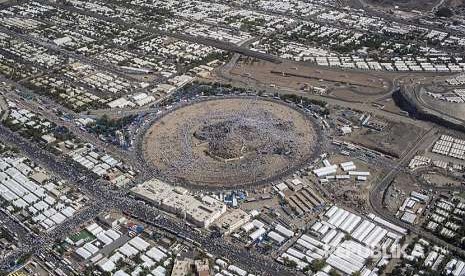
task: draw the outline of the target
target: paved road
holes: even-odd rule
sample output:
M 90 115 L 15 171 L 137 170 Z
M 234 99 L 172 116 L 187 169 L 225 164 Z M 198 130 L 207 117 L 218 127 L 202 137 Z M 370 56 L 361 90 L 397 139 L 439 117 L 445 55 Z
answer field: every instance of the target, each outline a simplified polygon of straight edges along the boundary
M 458 116 L 453 114 L 453 110 L 446 112 L 436 106 L 426 102 L 424 99 L 425 95 L 422 85 L 411 84 L 406 86 L 402 88 L 406 90 L 404 93 L 408 94 L 413 102 L 412 104 L 416 105 L 419 113 L 423 113 L 427 116 L 431 116 L 436 117 L 440 119 L 455 125 L 462 130 L 465 128 L 465 119 L 458 115 Z
M 333 106 L 340 106 L 356 110 L 359 110 L 383 117 L 396 122 L 402 122 L 415 125 L 427 129 L 430 125 L 429 123 L 413 119 L 413 118 L 399 114 L 387 111 L 371 105 L 370 103 L 360 102 L 354 102 L 338 99 L 333 97 L 314 95 L 307 92 L 284 87 L 272 88 L 267 84 L 249 80 L 247 77 L 244 77 L 230 74 L 227 69 L 218 69 L 218 76 L 232 82 L 237 82 L 248 87 L 252 87 L 259 91 L 259 90 L 263 90 L 270 94 L 277 92 L 281 94 L 294 94 L 304 96 L 308 98 L 324 101 Z M 387 91 L 385 95 L 390 95 L 391 92 Z M 393 83 L 393 87 L 395 87 L 396 83 Z
M 448 249 L 456 253 L 462 257 L 465 257 L 465 251 L 458 247 L 447 242 L 424 230 L 419 226 L 417 227 L 403 222 L 390 213 L 383 205 L 383 200 L 386 190 L 399 173 L 407 164 L 424 144 L 433 143 L 440 135 L 435 127 L 432 127 L 425 135 L 418 139 L 414 146 L 400 158 L 397 165 L 389 171 L 381 181 L 374 187 L 370 193 L 369 201 L 374 213 L 378 216 L 385 220 L 409 230 L 412 233 L 416 234 L 438 245 Z

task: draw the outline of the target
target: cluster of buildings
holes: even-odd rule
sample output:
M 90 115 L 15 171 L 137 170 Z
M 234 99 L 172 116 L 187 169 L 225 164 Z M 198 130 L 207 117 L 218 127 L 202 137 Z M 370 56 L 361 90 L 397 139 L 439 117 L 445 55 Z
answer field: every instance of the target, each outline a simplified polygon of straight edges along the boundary
M 112 95 L 116 95 L 124 93 L 128 93 L 139 86 L 141 84 L 138 84 L 122 77 L 111 72 L 106 72 L 100 69 L 93 65 L 89 64 L 86 64 L 79 62 L 69 64 L 66 68 L 62 69 L 62 74 L 70 80 L 90 88 L 95 91 Z
M 169 275 L 168 267 L 172 266 L 172 252 L 164 245 L 156 243 L 151 239 L 144 238 L 139 226 L 135 225 L 123 219 L 119 219 L 113 226 L 101 224 L 94 222 L 85 227 L 83 230 L 67 238 L 66 241 L 72 251 L 76 261 L 86 267 L 91 267 L 96 270 L 114 275 L 125 276 L 138 275 L 144 271 L 151 273 L 146 275 L 160 276 Z
M 164 72 L 164 74 L 169 74 L 169 71 L 175 71 L 174 64 L 168 64 L 162 60 L 157 60 L 154 56 L 148 55 L 141 56 L 135 53 L 125 49 L 108 49 L 95 55 L 96 58 L 102 61 L 106 61 L 119 66 L 124 69 L 129 73 L 138 73 L 140 74 L 147 73 Z M 163 38 L 157 38 L 161 40 Z
M 303 270 L 315 260 L 324 260 L 325 265 L 317 275 L 328 275 L 331 271 L 335 270 L 348 275 L 359 271 L 363 275 L 378 275 L 379 268 L 387 264 L 391 258 L 391 254 L 398 250 L 399 241 L 406 232 L 406 230 L 395 226 L 373 215 L 365 218 L 337 206 L 331 206 L 324 214 L 323 218 L 316 221 L 310 228 L 307 233 L 301 235 L 298 240 L 277 258 L 280 262 L 291 261 L 295 263 L 299 269 Z M 374 258 L 373 264 L 367 266 L 367 260 Z M 375 252 L 383 254 L 377 254 L 375 259 Z
M 464 140 L 447 135 L 442 135 L 435 143 L 433 146 L 432 151 L 433 153 L 437 153 L 443 155 L 463 160 L 465 159 L 465 140 Z
M 235 231 L 248 222 L 249 222 L 252 216 L 248 213 L 240 209 L 236 208 L 237 209 L 231 209 L 227 212 L 221 216 L 214 222 L 214 226 L 224 235 L 229 235 Z
M 245 276 L 256 276 L 244 269 L 224 259 L 213 259 L 211 263 L 209 258 L 213 258 L 207 253 L 208 258 L 204 257 L 195 257 L 196 253 L 184 253 L 193 248 L 178 243 L 174 243 L 168 238 L 164 237 L 158 238 L 158 234 L 142 226 L 129 221 L 118 213 L 110 213 L 99 216 L 96 220 L 89 223 L 80 231 L 69 236 L 61 246 L 69 253 L 67 259 L 71 263 L 87 271 L 89 269 L 103 273 L 110 273 L 121 276 L 147 275 L 158 276 L 171 275 L 175 276 L 188 275 Z M 278 236 L 283 235 L 292 236 L 293 232 L 282 226 L 277 225 L 274 230 Z M 250 220 L 248 213 L 244 221 Z M 256 223 L 261 223 L 261 227 L 265 227 L 263 223 L 257 221 Z
M 222 14 L 222 18 L 212 18 L 211 21 L 217 24 L 227 25 L 240 30 L 243 30 L 252 34 L 259 34 L 264 35 L 275 32 L 284 28 L 289 24 L 293 23 L 295 19 L 284 18 L 274 15 L 255 11 L 251 10 L 237 9 L 231 9 Z
M 440 93 L 426 92 L 427 95 L 435 99 L 445 101 L 451 103 L 465 103 L 465 89 L 455 89 L 448 93 Z
M 63 30 L 63 32 L 60 32 L 60 29 L 56 27 L 53 27 L 49 29 L 43 30 L 44 34 L 52 38 L 57 37 L 51 41 L 58 46 L 63 47 L 69 49 L 76 49 L 80 48 L 85 45 L 95 42 L 96 40 L 92 38 L 88 37 L 77 32 L 72 30 Z
M 429 219 L 425 222 L 426 229 L 439 234 L 441 236 L 447 239 L 457 238 L 458 242 L 459 241 L 464 238 L 459 233 L 463 230 L 464 224 L 465 206 L 465 202 L 457 198 L 451 201 L 441 198 L 435 202 L 434 206 L 431 207 L 431 211 L 428 216 Z
M 282 244 L 289 239 L 295 236 L 295 232 L 279 224 L 276 224 L 274 228 L 274 229 L 267 233 L 268 238 L 272 240 L 279 245 L 280 244 Z
M 278 194 L 282 199 L 284 199 L 289 206 L 291 210 L 300 216 L 317 210 L 325 205 L 325 202 L 321 196 L 306 180 L 301 178 L 295 177 L 296 178 L 285 180 L 287 181 L 276 184 L 273 188 Z M 292 212 L 288 211 L 286 212 L 290 214 Z M 288 209 L 282 208 L 286 211 Z
M 30 87 L 50 97 L 61 104 L 75 111 L 80 112 L 89 109 L 101 108 L 109 104 L 109 102 L 119 95 L 129 93 L 143 84 L 132 82 L 111 72 L 105 72 L 90 64 L 86 64 L 79 62 L 75 62 L 60 69 L 58 74 L 43 75 L 30 80 L 28 84 Z
M 265 234 L 266 234 L 267 230 L 265 227 L 265 223 L 257 219 L 255 219 L 241 226 L 241 230 L 237 233 L 235 233 L 233 237 L 240 238 L 244 236 L 248 237 L 249 241 L 254 242 L 258 240 L 261 240 Z
M 75 239 L 67 238 L 66 241 L 71 245 L 76 246 L 75 254 L 84 260 L 88 260 L 92 256 L 98 252 L 100 248 L 111 244 L 115 241 L 121 237 L 121 233 L 113 229 L 104 229 L 96 223 L 91 223 L 93 224 L 87 226 L 84 231 L 88 231 L 85 233 L 81 233 L 72 237 Z
M 8 107 L 9 108 L 8 123 L 12 128 L 19 130 L 28 130 L 32 131 L 43 140 L 43 142 L 47 143 L 55 142 L 56 138 L 54 137 L 52 132 L 56 125 L 46 119 L 39 116 L 35 113 L 30 111 L 30 110 L 19 107 L 16 103 L 11 101 L 7 101 Z
M 327 183 L 334 180 L 342 181 L 347 180 L 354 178 L 358 181 L 366 181 L 370 175 L 370 172 L 366 171 L 356 171 L 357 168 L 353 161 L 344 162 L 340 164 L 331 164 L 326 158 L 323 162 L 323 167 L 312 170 L 316 177 L 318 177 L 321 183 Z M 338 174 L 339 167 L 341 168 L 342 172 Z
M 215 260 L 214 271 L 216 271 L 217 272 L 213 275 L 216 276 L 255 276 L 255 274 L 250 273 L 246 270 L 240 267 L 235 264 L 230 264 L 224 260 L 219 258 Z
M 3 25 L 10 28 L 29 29 L 34 29 L 40 27 L 44 25 L 42 22 L 32 19 L 29 18 L 11 17 L 7 18 L 5 18 L 3 22 L 2 20 L 2 25 Z
M 68 152 L 68 156 L 75 162 L 98 176 L 108 180 L 111 183 L 118 186 L 123 186 L 131 180 L 135 174 L 132 170 L 128 169 L 122 162 L 117 160 L 108 154 L 96 151 L 92 145 L 87 144 L 83 147 L 80 147 L 72 151 Z
M 254 11 L 246 8 L 232 7 L 222 3 L 212 3 L 200 1 L 181 1 L 165 2 L 161 1 L 153 2 L 139 0 L 134 2 L 139 6 L 146 7 L 162 7 L 173 12 L 173 14 L 177 16 L 176 20 L 170 19 L 163 22 L 162 26 L 153 24 L 153 27 L 165 30 L 178 30 L 186 34 L 231 42 L 231 43 L 238 44 L 251 37 L 252 34 L 264 34 L 273 32 L 279 30 L 293 22 L 293 20 L 282 18 L 262 12 Z M 191 22 L 195 22 L 195 24 L 188 24 Z
M 131 95 L 128 97 L 123 97 L 113 100 L 106 105 L 111 108 L 139 107 L 151 104 L 162 100 L 168 97 L 173 93 L 179 89 L 192 82 L 195 78 L 192 76 L 185 74 L 181 75 L 177 75 L 173 77 L 168 79 L 164 82 L 156 85 L 155 87 L 150 89 L 148 93 L 142 92 Z M 198 68 L 201 66 L 191 69 L 190 72 L 198 71 L 197 75 L 207 74 L 214 69 L 207 66 L 202 66 L 208 68 Z
M 137 197 L 147 201 L 162 209 L 175 214 L 185 219 L 199 227 L 207 228 L 216 220 L 228 210 L 225 204 L 207 195 L 198 197 L 198 198 L 189 194 L 188 190 L 184 188 L 172 186 L 159 180 L 152 180 L 139 185 L 131 189 L 131 192 Z
M 18 40 L 12 40 L 8 43 L 9 47 L 2 48 L 5 52 L 14 57 L 27 63 L 32 63 L 43 68 L 51 68 L 57 65 L 63 64 L 65 61 L 64 59 L 57 55 L 52 54 L 48 52 L 48 49 L 42 46 L 24 41 Z
M 415 170 L 415 169 L 428 166 L 432 160 L 428 157 L 420 155 L 415 155 L 411 160 L 408 165 L 411 170 Z
M 335 67 L 343 69 L 347 69 L 401 72 L 420 72 L 459 73 L 465 71 L 465 63 L 461 57 L 451 57 L 441 58 L 425 56 L 412 57 L 406 56 L 400 57 L 395 57 L 389 60 L 378 60 L 374 58 L 357 55 L 338 54 L 324 48 L 320 48 L 317 46 L 307 45 L 295 42 L 274 39 L 269 42 L 260 41 L 256 42 L 252 45 L 252 49 L 261 52 L 266 52 L 280 56 L 282 58 L 297 61 L 310 62 L 320 66 L 331 67 Z
M 462 72 L 464 68 L 463 58 L 448 54 L 439 49 L 435 49 L 432 43 L 423 45 L 417 41 L 440 42 L 440 46 L 445 48 L 464 47 L 465 40 L 463 36 L 452 35 L 447 32 L 442 32 L 432 29 L 405 24 L 388 22 L 383 18 L 367 15 L 362 12 L 348 9 L 343 11 L 337 10 L 329 10 L 325 7 L 320 6 L 315 8 L 312 15 L 318 18 L 318 22 L 301 22 L 288 32 L 278 37 L 265 37 L 253 44 L 252 48 L 258 51 L 263 51 L 296 61 L 306 61 L 313 62 L 319 65 L 362 70 L 372 70 L 428 72 Z M 293 11 L 291 5 L 281 11 L 288 14 L 297 14 L 299 11 Z M 407 35 L 417 38 L 412 41 L 401 41 Z M 376 49 L 376 56 L 372 56 L 370 51 Z M 400 37 L 396 41 L 387 38 Z
M 66 156 L 96 175 L 105 179 L 118 186 L 122 186 L 128 183 L 134 177 L 135 173 L 128 167 L 108 154 L 99 153 L 92 144 L 82 144 L 75 141 L 69 140 L 62 141 L 57 138 L 55 131 L 56 125 L 39 115 L 26 109 L 18 107 L 16 103 L 8 101 L 9 109 L 8 126 L 15 131 L 19 130 L 22 135 L 28 138 L 37 139 L 44 144 L 53 144 L 56 151 L 61 154 L 66 154 Z
M 321 13 L 326 10 L 332 10 L 327 8 L 332 6 L 335 4 L 333 0 L 313 1 L 304 1 L 300 0 L 290 1 L 284 1 L 269 0 L 265 1 L 254 1 L 254 5 L 263 10 L 267 12 L 272 12 L 284 14 L 290 14 L 296 16 L 309 16 Z
M 41 168 L 24 157 L 9 156 L 0 158 L 0 196 L 5 205 L 5 209 L 16 217 L 21 221 L 30 229 L 37 231 L 47 231 L 53 228 L 67 219 L 73 216 L 75 212 L 83 206 L 87 200 L 83 195 L 73 191 L 66 187 L 62 181 L 58 181 L 52 178 Z
M 254 243 L 259 243 L 261 242 L 274 244 L 277 247 L 281 246 L 288 240 L 295 236 L 295 232 L 279 223 L 268 224 L 255 217 L 253 220 L 241 226 L 240 230 L 233 234 L 234 238 L 244 241 L 249 244 Z M 247 238 L 244 240 L 245 236 Z
M 108 102 L 108 98 L 104 97 L 103 98 L 91 93 L 83 86 L 76 86 L 69 83 L 57 76 L 47 75 L 43 75 L 33 79 L 29 83 L 32 88 L 42 91 L 47 91 L 48 95 L 56 100 L 64 106 L 70 109 L 79 112 L 91 108 L 103 107 Z
M 340 154 L 346 156 L 350 156 L 350 153 L 358 150 L 364 152 L 369 155 L 373 156 L 377 155 L 381 155 L 381 153 L 375 151 L 360 145 L 357 145 L 350 142 L 339 140 L 333 139 L 332 144 L 340 148 L 341 149 Z
M 451 171 L 456 171 L 458 172 L 463 171 L 463 165 L 459 164 L 455 162 L 447 162 L 441 159 L 437 159 L 434 157 L 430 157 L 422 155 L 418 155 L 413 157 L 409 163 L 409 169 L 414 170 L 420 168 L 424 168 L 432 165 L 432 166 L 443 169 L 447 169 Z
M 269 51 L 285 58 L 302 61 L 311 61 L 320 65 L 369 70 L 447 72 L 460 72 L 464 70 L 464 64 L 460 58 L 449 56 L 443 52 L 427 45 L 419 45 L 396 41 L 391 43 L 387 40 L 380 44 L 381 54 L 386 56 L 379 60 L 370 57 L 364 42 L 380 39 L 384 36 L 404 36 L 408 35 L 418 38 L 414 41 L 439 41 L 442 47 L 464 47 L 465 41 L 463 37 L 431 29 L 406 24 L 387 22 L 383 18 L 367 15 L 362 12 L 348 8 L 344 10 L 333 10 L 329 7 L 335 6 L 335 1 L 325 1 L 329 3 L 295 1 L 283 3 L 276 1 L 259 1 L 245 4 L 241 7 L 234 7 L 221 3 L 209 3 L 201 1 L 175 1 L 167 3 L 160 1 L 152 2 L 140 0 L 133 1 L 134 9 L 119 9 L 99 1 L 84 2 L 80 1 L 72 1 L 72 5 L 80 9 L 88 9 L 100 15 L 114 17 L 163 30 L 176 30 L 188 35 L 213 39 L 239 44 L 251 38 L 253 34 L 269 35 L 286 27 L 295 25 L 294 16 L 315 16 L 318 22 L 308 22 L 302 21 L 286 33 L 285 39 L 270 39 L 266 36 L 260 41 L 256 42 L 252 48 L 259 51 Z M 33 2 L 25 6 L 8 8 L 3 14 L 12 14 L 19 13 L 32 16 L 54 9 L 57 14 L 57 24 L 64 29 L 63 35 L 52 40 L 61 47 L 74 47 L 79 38 L 83 42 L 77 50 L 84 53 L 93 53 L 92 44 L 99 35 L 110 38 L 112 32 L 117 35 L 112 38 L 113 42 L 125 45 L 136 42 L 138 38 L 148 35 L 139 29 L 126 30 L 117 25 L 90 19 L 83 15 L 78 31 L 71 31 L 63 19 L 68 15 L 66 11 Z M 155 21 L 147 20 L 140 9 L 155 8 L 168 11 L 159 15 L 161 20 Z M 353 56 L 333 51 L 330 46 L 335 44 L 354 48 Z M 49 27 L 41 36 L 48 37 L 59 34 L 59 30 Z M 26 30 L 39 28 L 33 21 L 22 28 Z M 98 22 L 103 24 L 96 33 L 91 27 Z M 400 51 L 412 54 L 405 59 L 400 58 Z M 286 19 L 268 12 L 288 15 Z M 141 68 L 144 63 L 138 63 L 137 57 L 135 67 Z M 152 59 L 146 66 L 152 63 L 161 64 Z M 168 47 L 160 47 L 162 54 Z M 116 56 L 106 51 L 110 58 Z M 172 19 L 169 14 L 178 16 Z M 334 22 L 341 26 L 336 28 Z M 305 40 L 305 44 L 298 41 Z
M 201 61 L 211 55 L 217 53 L 221 53 L 222 51 L 209 46 L 189 42 L 180 40 L 174 40 L 164 36 L 142 41 L 137 44 L 137 48 L 151 55 L 161 57 L 165 60 L 174 59 L 181 65 L 188 67 L 190 64 Z M 163 66 L 169 66 L 168 62 Z M 171 75 L 162 74 L 168 77 Z
M 172 276 L 195 275 L 204 276 L 208 276 L 210 275 L 210 271 L 209 260 L 207 259 L 202 259 L 194 260 L 190 258 L 186 258 L 182 260 L 180 259 L 176 259 L 173 266 L 171 273 Z
M 454 86 L 461 86 L 465 85 L 465 74 L 460 74 L 455 76 L 454 76 L 447 79 L 446 82 L 448 84 Z
M 450 275 L 457 276 L 459 276 L 465 273 L 465 263 L 464 261 L 454 258 L 446 264 L 446 273 Z M 435 253 L 431 253 L 432 255 L 433 256 L 428 259 L 431 260 L 438 261 L 436 260 L 440 257 L 439 256 L 435 259 L 433 258 L 437 255 Z M 430 260 L 429 263 L 431 262 Z
M 418 240 L 413 242 L 411 248 L 408 253 L 403 255 L 403 261 L 418 262 L 419 266 L 415 267 L 415 273 L 425 273 L 427 270 L 438 271 L 443 267 L 444 270 L 439 272 L 446 275 L 459 276 L 465 273 L 465 262 L 455 257 L 449 257 L 451 253 L 447 250 L 431 243 L 423 239 Z M 410 265 L 404 263 L 401 268 L 400 272 L 412 271 L 413 267 Z
M 5 256 L 13 251 L 17 249 L 16 244 L 17 238 L 7 229 L 2 227 L 1 229 L 0 227 L 0 255 Z
M 0 72 L 4 75 L 10 78 L 14 79 L 18 79 L 23 78 L 29 76 L 33 73 L 40 71 L 36 68 L 29 68 L 31 67 L 24 64 L 16 63 L 12 57 L 8 57 L 0 53 Z M 0 32 L 0 45 L 2 48 L 7 46 L 12 37 L 7 34 Z
M 197 37 L 204 37 L 217 40 L 229 42 L 237 45 L 241 44 L 251 38 L 249 34 L 241 31 L 231 30 L 224 28 L 218 27 L 217 25 L 213 26 L 205 24 L 196 23 L 184 30 L 184 33 Z
M 403 221 L 410 224 L 414 224 L 418 222 L 417 217 L 421 215 L 425 209 L 425 205 L 429 202 L 430 198 L 426 195 L 412 190 L 409 197 L 407 197 L 399 208 L 396 215 Z
M 363 127 L 378 131 L 383 131 L 389 124 L 385 121 L 376 117 L 369 113 L 365 113 L 345 110 L 341 114 L 341 116 L 338 116 L 336 122 L 339 129 L 339 133 L 343 136 L 352 134 L 356 129 L 360 129 L 360 127 Z
M 155 37 L 137 28 L 128 29 L 121 25 L 78 13 L 36 2 L 31 2 L 23 5 L 11 6 L 2 11 L 1 15 L 10 18 L 17 13 L 32 19 L 29 25 L 26 20 L 23 26 L 14 26 L 21 32 L 35 32 L 38 39 L 55 45 L 51 50 L 20 38 L 13 39 L 7 34 L 0 34 L 0 43 L 3 49 L 10 52 L 7 57 L 1 56 L 0 67 L 7 76 L 20 79 L 34 75 L 26 84 L 32 88 L 48 96 L 69 108 L 78 112 L 106 107 L 116 108 L 142 106 L 150 104 L 165 97 L 192 80 L 196 76 L 207 76 L 214 69 L 207 64 L 217 59 L 222 50 L 161 35 Z M 142 11 L 127 9 L 127 14 L 121 14 L 119 10 L 97 1 L 90 3 L 73 1 L 73 5 L 79 8 L 86 7 L 95 12 L 107 16 L 112 15 L 128 19 L 131 13 L 131 21 L 140 16 L 141 23 L 148 23 Z M 66 60 L 60 52 L 60 48 L 91 57 L 90 61 L 80 61 L 67 64 L 54 73 L 35 75 L 45 69 L 58 67 L 65 64 Z M 189 23 L 192 32 L 205 33 L 210 26 L 201 24 L 197 26 Z M 43 22 L 51 19 L 50 26 L 33 25 L 32 21 Z M 132 44 L 131 47 L 113 49 L 111 42 L 120 46 Z M 42 15 L 45 13 L 53 14 L 52 19 Z M 234 33 L 225 29 L 225 35 L 219 39 L 226 39 L 226 33 Z M 211 30 L 206 36 L 215 35 Z M 197 10 L 197 4 L 191 7 Z M 71 23 L 70 17 L 76 18 Z M 110 44 L 103 42 L 106 38 Z M 201 31 L 203 25 L 205 30 Z

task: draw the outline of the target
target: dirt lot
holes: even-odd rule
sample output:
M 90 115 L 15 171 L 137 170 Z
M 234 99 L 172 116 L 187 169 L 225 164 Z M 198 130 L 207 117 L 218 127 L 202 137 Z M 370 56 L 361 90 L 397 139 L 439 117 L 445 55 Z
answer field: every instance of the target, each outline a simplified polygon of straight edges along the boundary
M 386 193 L 385 202 L 389 211 L 395 214 L 405 199 L 409 196 L 412 191 L 420 191 L 419 185 L 413 176 L 409 174 L 405 173 L 400 173 L 396 178 L 393 183 L 388 189 Z
M 350 209 L 363 210 L 368 210 L 368 202 L 369 192 L 373 183 L 377 181 L 381 174 L 381 172 L 378 168 L 358 159 L 354 159 L 338 154 L 333 154 L 328 159 L 331 164 L 339 164 L 344 162 L 353 161 L 357 168 L 357 171 L 367 171 L 371 173 L 367 181 L 357 181 L 353 178 L 346 180 L 332 180 L 327 183 L 323 184 L 323 186 L 332 196 L 332 201 L 339 203 Z M 312 175 L 308 177 L 314 182 L 318 182 L 317 176 Z M 339 168 L 337 174 L 348 174 L 340 169 Z
M 435 187 L 449 187 L 453 186 L 458 187 L 456 186 L 461 186 L 461 181 L 455 178 L 447 176 L 442 174 L 431 172 L 427 173 L 422 174 L 422 176 L 427 183 L 434 186 Z
M 378 97 L 386 93 L 390 90 L 392 81 L 377 73 L 372 73 L 352 71 L 332 70 L 320 67 L 312 66 L 305 66 L 297 63 L 289 62 L 285 62 L 278 64 L 262 61 L 240 61 L 231 71 L 232 76 L 241 77 L 248 80 L 250 84 L 257 84 L 288 88 L 296 90 L 312 90 L 312 86 L 326 89 L 326 94 L 336 97 L 341 97 L 349 100 L 360 101 L 360 97 Z
M 431 10 L 431 8 L 435 6 L 439 1 L 440 0 L 369 0 L 366 2 L 368 2 L 373 5 L 377 6 L 377 5 L 389 8 L 394 8 L 394 6 L 398 6 L 401 8 L 407 9 L 426 10 Z
M 176 110 L 159 119 L 148 131 L 144 139 L 143 150 L 144 157 L 158 169 L 162 175 L 172 180 L 187 184 L 196 184 L 201 186 L 224 187 L 228 188 L 250 184 L 276 177 L 294 169 L 314 156 L 316 132 L 312 121 L 298 111 L 278 102 L 242 98 L 240 99 L 217 99 L 193 104 Z
M 385 93 L 377 94 L 373 93 L 373 89 L 366 87 L 352 87 L 342 86 L 340 87 L 336 87 L 332 89 L 327 94 L 328 96 L 342 100 L 350 102 L 368 102 L 376 100 L 376 95 L 382 96 Z
M 403 111 L 399 108 L 391 97 L 387 98 L 386 98 L 376 101 L 375 103 L 381 106 L 383 106 L 383 110 L 394 114 L 404 115 L 405 117 L 405 112 L 401 112 Z
M 344 137 L 344 139 L 356 144 L 391 155 L 395 157 L 401 156 L 404 151 L 412 146 L 421 136 L 424 132 L 423 129 L 407 123 L 396 123 L 390 122 L 384 130 L 378 131 L 366 128 L 362 128 L 348 136 Z

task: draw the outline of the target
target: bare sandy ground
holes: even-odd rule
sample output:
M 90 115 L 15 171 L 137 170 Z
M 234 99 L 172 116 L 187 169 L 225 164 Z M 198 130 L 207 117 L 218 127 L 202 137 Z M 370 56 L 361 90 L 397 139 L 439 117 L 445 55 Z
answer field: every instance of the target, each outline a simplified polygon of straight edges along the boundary
M 182 181 L 192 184 L 229 187 L 249 184 L 271 178 L 307 160 L 313 151 L 316 137 L 313 122 L 298 111 L 283 104 L 271 101 L 250 99 L 218 99 L 193 104 L 174 111 L 159 119 L 147 132 L 143 145 L 144 157 L 164 174 L 168 179 L 176 181 Z M 229 122 L 236 119 L 245 120 L 245 125 L 251 129 L 251 134 L 258 133 L 260 138 L 252 141 L 242 141 L 244 148 L 253 150 L 246 150 L 241 159 L 226 162 L 213 157 L 206 152 L 208 148 L 208 142 L 197 139 L 194 133 L 203 127 L 225 121 Z M 269 147 L 282 142 L 286 148 L 290 148 L 292 153 L 288 155 L 278 154 L 270 152 L 256 152 Z

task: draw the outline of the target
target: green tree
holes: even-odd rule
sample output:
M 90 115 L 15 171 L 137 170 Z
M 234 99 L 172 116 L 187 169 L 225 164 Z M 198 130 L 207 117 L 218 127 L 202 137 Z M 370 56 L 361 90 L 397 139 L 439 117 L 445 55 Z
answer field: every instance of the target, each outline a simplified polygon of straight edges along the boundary
M 443 7 L 439 8 L 436 12 L 436 16 L 439 17 L 451 17 L 453 15 L 453 11 L 450 8 L 446 7 Z
M 326 262 L 323 260 L 313 260 L 309 265 L 311 270 L 316 273 L 316 272 L 320 271 L 326 266 Z

